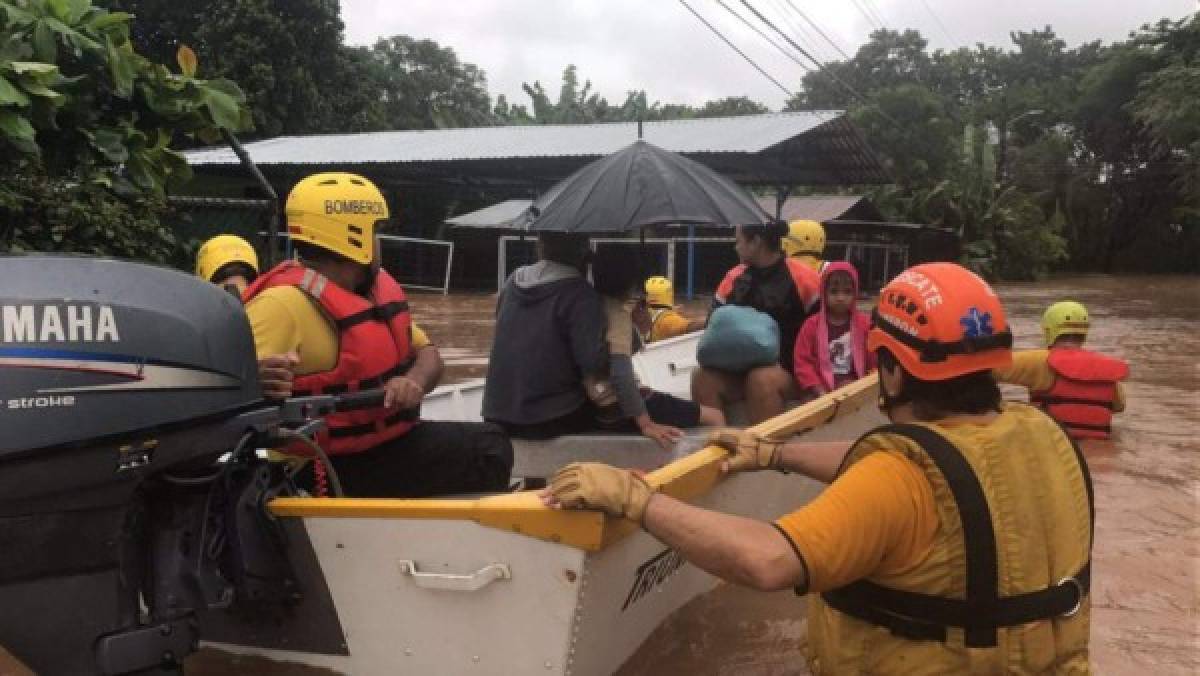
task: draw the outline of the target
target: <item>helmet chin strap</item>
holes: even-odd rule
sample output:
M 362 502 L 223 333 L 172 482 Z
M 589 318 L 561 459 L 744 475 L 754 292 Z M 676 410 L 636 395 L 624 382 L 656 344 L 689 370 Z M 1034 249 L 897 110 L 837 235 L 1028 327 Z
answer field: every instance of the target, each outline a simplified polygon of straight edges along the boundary
M 891 419 L 893 410 L 897 407 L 912 401 L 907 392 L 902 391 L 896 395 L 889 393 L 881 378 L 879 385 L 879 398 L 877 404 L 880 411 Z

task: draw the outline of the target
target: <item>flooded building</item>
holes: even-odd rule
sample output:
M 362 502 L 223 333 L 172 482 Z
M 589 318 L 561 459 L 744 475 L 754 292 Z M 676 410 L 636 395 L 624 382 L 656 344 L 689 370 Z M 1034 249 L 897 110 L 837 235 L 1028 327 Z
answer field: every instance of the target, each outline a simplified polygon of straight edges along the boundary
M 638 123 L 512 126 L 283 137 L 247 143 L 244 149 L 281 201 L 299 178 L 322 171 L 349 171 L 369 177 L 386 194 L 394 212 L 384 242 L 385 263 L 408 287 L 494 290 L 498 276 L 531 247 L 516 233 L 463 220 L 467 216 L 493 219 L 509 212 L 517 200 L 530 200 L 577 169 L 642 137 L 649 142 L 702 163 L 764 197 L 768 212 L 787 218 L 804 213 L 827 224 L 838 247 L 831 250 L 838 257 L 859 255 L 871 272 L 867 278 L 883 277 L 905 258 L 911 262 L 926 258 L 913 252 L 913 243 L 925 233 L 924 225 L 883 224 L 883 215 L 862 195 L 788 196 L 795 188 L 832 191 L 890 182 L 882 164 L 843 111 L 831 110 Z M 213 148 L 187 153 L 197 178 L 188 186 L 189 196 L 176 201 L 185 213 L 179 228 L 184 241 L 230 231 L 254 238 L 266 250 L 264 234 L 278 227 L 282 209 L 229 148 Z M 667 227 L 646 232 L 651 268 L 671 268 L 681 289 L 710 290 L 733 259 L 729 228 Z

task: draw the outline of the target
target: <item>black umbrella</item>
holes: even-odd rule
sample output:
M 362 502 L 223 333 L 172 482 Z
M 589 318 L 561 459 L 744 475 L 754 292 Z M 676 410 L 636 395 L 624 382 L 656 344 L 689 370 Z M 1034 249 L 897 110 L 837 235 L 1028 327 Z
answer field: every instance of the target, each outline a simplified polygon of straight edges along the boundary
M 744 225 L 769 223 L 772 219 L 745 191 L 728 179 L 699 163 L 639 140 L 622 150 L 587 165 L 554 186 L 531 205 L 516 224 L 536 232 L 621 233 L 652 225 L 680 224 Z

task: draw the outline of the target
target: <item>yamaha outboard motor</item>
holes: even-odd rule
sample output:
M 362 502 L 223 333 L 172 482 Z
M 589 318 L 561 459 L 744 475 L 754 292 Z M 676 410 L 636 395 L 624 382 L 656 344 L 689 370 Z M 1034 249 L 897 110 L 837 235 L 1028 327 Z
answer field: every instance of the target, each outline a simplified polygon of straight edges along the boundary
M 290 484 L 280 470 L 258 458 L 254 450 L 275 440 L 288 407 L 262 402 L 251 330 L 237 298 L 194 277 L 163 268 L 86 256 L 0 256 L 0 645 L 41 674 L 75 674 L 174 671 L 198 642 L 196 613 L 238 602 L 285 601 L 292 590 L 279 530 L 265 509 L 265 502 Z

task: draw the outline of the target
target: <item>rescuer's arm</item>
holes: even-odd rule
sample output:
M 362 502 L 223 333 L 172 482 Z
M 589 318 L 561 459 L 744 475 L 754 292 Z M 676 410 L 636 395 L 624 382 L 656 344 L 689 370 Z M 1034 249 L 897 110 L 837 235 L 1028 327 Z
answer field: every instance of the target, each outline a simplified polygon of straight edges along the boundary
M 385 407 L 390 408 L 409 409 L 417 407 L 425 395 L 437 386 L 443 370 L 443 363 L 438 348 L 430 343 L 416 350 L 415 361 L 407 374 L 393 378 L 386 384 Z
M 294 373 L 299 363 L 300 333 L 295 317 L 287 303 L 270 292 L 266 292 L 247 303 L 245 310 L 251 328 L 258 360 L 259 383 L 265 398 L 272 399 L 283 399 L 291 396 Z
M 811 503 L 773 524 L 698 508 L 658 493 L 632 472 L 597 463 L 575 463 L 558 472 L 541 496 L 547 505 L 560 508 L 598 509 L 639 522 L 645 529 L 699 568 L 729 581 L 765 591 L 797 587 L 815 591 L 829 590 L 880 571 L 902 570 L 922 560 L 928 554 L 938 523 L 930 486 L 918 467 L 898 454 L 878 451 L 855 463 Z
M 722 471 L 726 473 L 770 469 L 800 473 L 825 483 L 833 481 L 852 443 L 847 441 L 831 442 L 796 442 L 786 443 L 764 438 L 750 431 L 730 428 L 714 432 L 708 440 L 710 444 L 719 446 L 730 452 L 730 458 L 723 463 Z
M 692 564 L 724 580 L 763 591 L 772 591 L 807 585 L 807 574 L 803 560 L 780 530 L 770 523 L 699 508 L 661 494 L 656 494 L 649 500 L 642 525 L 647 531 L 678 552 Z
M 993 370 L 993 375 L 998 382 L 1022 386 L 1033 392 L 1038 392 L 1047 390 L 1053 386 L 1055 377 L 1053 370 L 1048 365 L 1048 350 L 1042 349 L 1014 351 L 1012 364 L 1008 367 Z

